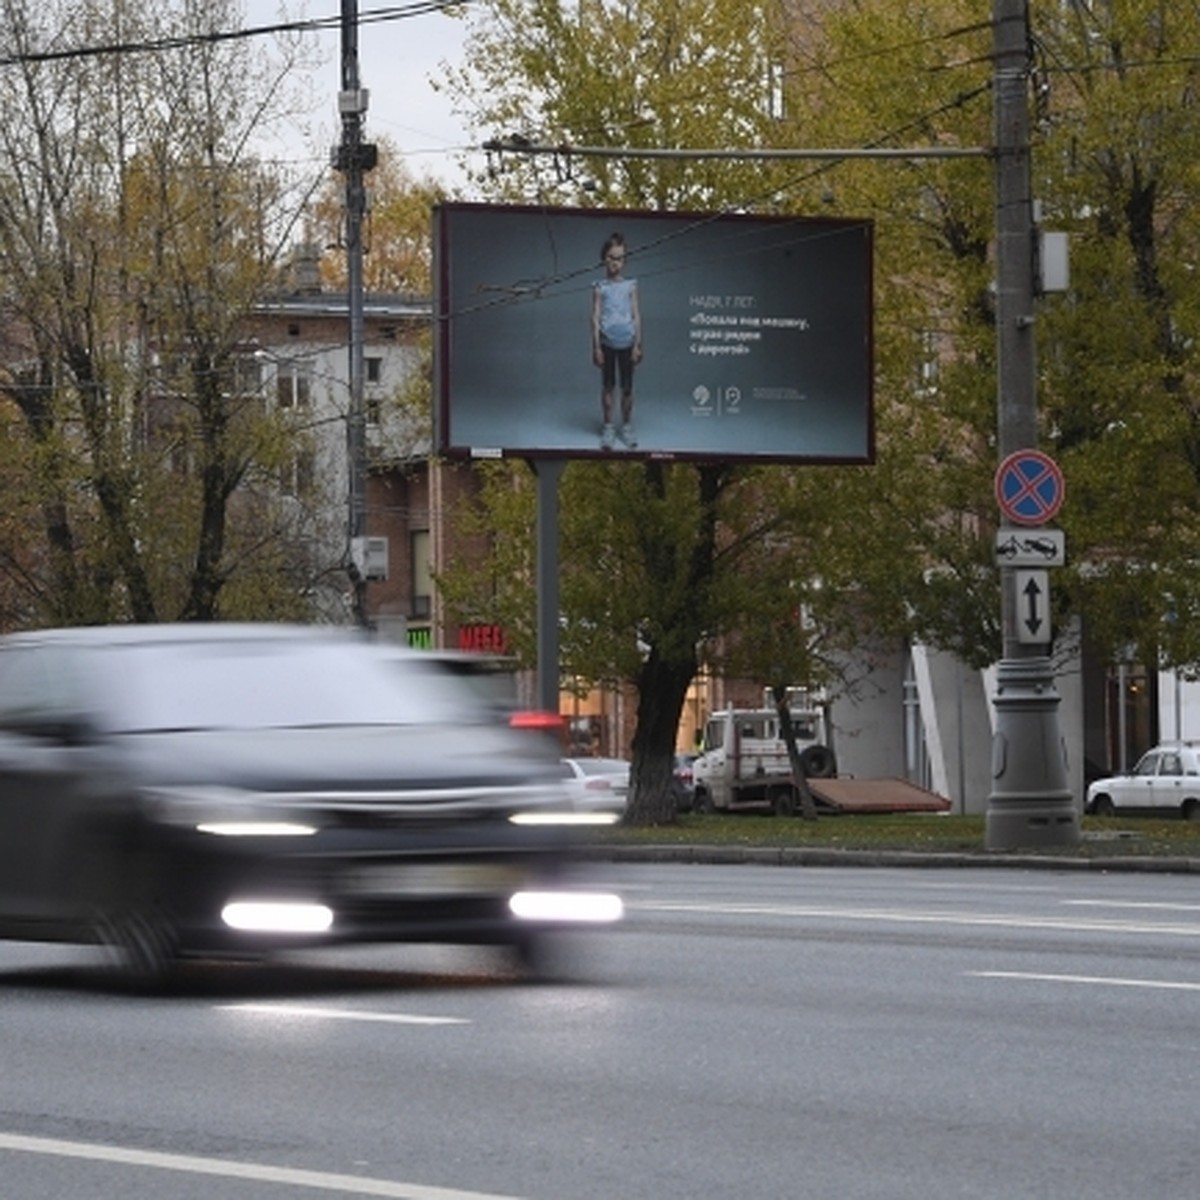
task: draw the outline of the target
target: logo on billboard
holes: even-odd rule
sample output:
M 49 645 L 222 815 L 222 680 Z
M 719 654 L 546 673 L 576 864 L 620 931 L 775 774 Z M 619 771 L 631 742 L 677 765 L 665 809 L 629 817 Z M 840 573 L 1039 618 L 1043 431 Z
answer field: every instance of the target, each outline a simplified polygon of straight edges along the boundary
M 741 387 L 735 386 L 713 389 L 703 385 L 698 385 L 693 389 L 691 412 L 693 416 L 704 418 L 739 415 L 743 398 Z

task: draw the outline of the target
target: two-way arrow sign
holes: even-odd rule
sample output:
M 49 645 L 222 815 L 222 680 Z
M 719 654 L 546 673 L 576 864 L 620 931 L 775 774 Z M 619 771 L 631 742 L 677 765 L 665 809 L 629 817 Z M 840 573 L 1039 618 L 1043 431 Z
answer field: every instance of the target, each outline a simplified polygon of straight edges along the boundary
M 1043 644 L 1051 641 L 1051 631 L 1049 615 L 1049 593 L 1048 572 L 1044 570 L 1016 570 L 1015 575 L 1017 606 L 1017 631 L 1019 644 Z

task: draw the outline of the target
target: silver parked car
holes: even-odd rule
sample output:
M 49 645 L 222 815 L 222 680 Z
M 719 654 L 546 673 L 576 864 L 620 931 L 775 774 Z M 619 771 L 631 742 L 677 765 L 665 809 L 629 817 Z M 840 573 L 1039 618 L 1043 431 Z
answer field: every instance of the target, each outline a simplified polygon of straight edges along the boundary
M 572 823 L 578 824 L 549 741 L 512 730 L 432 657 L 380 647 L 351 631 L 270 625 L 190 624 L 66 629 L 0 637 L 0 938 L 108 943 L 133 977 L 156 979 L 181 957 L 252 957 L 280 948 L 356 942 L 423 941 L 505 944 L 531 962 L 546 933 L 617 919 L 620 897 L 577 887 L 572 869 Z
M 1144 754 L 1130 773 L 1096 780 L 1087 789 L 1086 812 L 1100 816 L 1136 812 L 1161 815 L 1178 815 L 1189 820 L 1200 820 L 1200 746 L 1189 743 L 1163 743 Z
M 607 814 L 616 820 L 624 813 L 628 800 L 631 764 L 626 760 L 604 757 L 585 757 L 562 759 L 562 772 L 573 807 L 580 813 Z

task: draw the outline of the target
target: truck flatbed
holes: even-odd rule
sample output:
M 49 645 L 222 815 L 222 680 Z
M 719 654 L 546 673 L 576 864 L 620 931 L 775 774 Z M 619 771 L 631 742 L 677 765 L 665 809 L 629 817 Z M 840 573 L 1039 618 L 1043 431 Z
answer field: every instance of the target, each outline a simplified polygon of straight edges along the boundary
M 899 778 L 882 778 L 862 779 L 845 777 L 841 778 L 809 778 L 808 784 L 819 807 L 846 813 L 929 813 L 948 812 L 952 806 L 950 801 L 934 793 Z

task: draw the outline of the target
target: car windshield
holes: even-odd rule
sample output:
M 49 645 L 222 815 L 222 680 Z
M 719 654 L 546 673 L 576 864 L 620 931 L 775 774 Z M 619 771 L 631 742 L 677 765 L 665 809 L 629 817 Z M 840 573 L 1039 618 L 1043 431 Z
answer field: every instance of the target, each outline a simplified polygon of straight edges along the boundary
M 1145 776 L 1157 774 L 1158 770 L 1159 756 L 1158 751 L 1153 751 L 1146 754 L 1138 763 L 1135 769 L 1135 775 Z
M 413 725 L 481 720 L 480 705 L 470 692 L 432 661 L 425 663 L 417 656 L 389 656 L 348 640 L 263 639 L 189 643 L 182 642 L 106 647 L 93 667 L 100 677 L 104 725 L 118 733 L 225 728 L 285 728 L 372 724 Z

